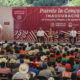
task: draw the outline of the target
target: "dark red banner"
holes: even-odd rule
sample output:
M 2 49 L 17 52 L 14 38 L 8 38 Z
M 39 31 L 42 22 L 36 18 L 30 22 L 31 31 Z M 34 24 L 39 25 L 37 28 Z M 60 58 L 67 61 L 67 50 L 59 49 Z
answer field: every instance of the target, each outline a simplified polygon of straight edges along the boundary
M 1 23 L 0 25 L 0 42 L 2 39 L 2 28 L 3 30 Z
M 13 11 L 14 23 L 14 39 L 17 40 L 31 41 L 35 41 L 36 39 L 36 34 L 40 27 L 42 27 L 42 28 L 45 32 L 45 38 L 46 42 L 48 40 L 48 36 L 49 28 L 52 27 L 53 27 L 53 31 L 55 36 L 54 35 L 56 42 L 59 35 L 60 30 L 61 31 L 65 33 L 66 38 L 65 38 L 67 42 L 69 35 L 69 33 L 73 26 L 74 28 L 75 26 L 76 31 L 78 32 L 77 37 L 78 42 L 80 40 L 79 36 L 80 32 L 79 33 L 80 29 L 80 7 L 26 7 L 24 8 L 13 8 L 13 9 L 12 13 Z

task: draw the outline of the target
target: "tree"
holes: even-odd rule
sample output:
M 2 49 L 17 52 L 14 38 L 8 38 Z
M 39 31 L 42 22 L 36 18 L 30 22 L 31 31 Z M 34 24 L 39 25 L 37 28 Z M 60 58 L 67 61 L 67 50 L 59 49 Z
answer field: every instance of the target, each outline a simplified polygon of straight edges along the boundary
M 2 0 L 2 6 L 23 6 L 26 2 L 26 0 Z M 0 4 L 0 6 L 1 6 L 1 5 Z
M 73 0 L 71 1 L 72 5 L 70 6 L 80 6 L 80 0 Z
M 0 0 L 0 6 L 60 6 L 67 2 L 67 0 Z M 72 0 L 74 1 L 70 0 L 71 1 L 75 4 L 73 5 L 80 5 L 80 1 L 79 3 L 80 0 Z
M 27 0 L 27 3 L 31 4 L 36 0 Z
M 66 0 L 37 0 L 38 1 L 36 2 L 34 1 L 36 1 L 36 0 L 34 0 L 33 2 L 34 6 L 37 6 L 35 5 L 39 6 L 58 6 L 62 5 L 65 1 Z M 40 4 L 38 5 L 36 4 Z M 35 3 L 34 5 L 34 3 L 35 2 Z

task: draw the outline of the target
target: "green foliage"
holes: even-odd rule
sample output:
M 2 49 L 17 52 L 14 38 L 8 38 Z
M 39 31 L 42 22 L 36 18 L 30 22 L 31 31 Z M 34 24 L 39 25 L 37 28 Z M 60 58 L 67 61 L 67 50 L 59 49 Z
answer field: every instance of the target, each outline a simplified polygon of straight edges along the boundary
M 66 0 L 33 0 L 33 5 L 36 6 L 58 6 L 62 5 L 65 1 Z
M 0 6 L 23 6 L 26 2 L 26 0 L 1 0 L 0 2 Z M 27 5 L 28 5 L 28 4 L 27 3 Z
M 18 6 L 62 6 L 65 2 L 66 4 L 68 0 L 0 0 L 0 6 L 13 6 L 11 7 Z M 70 4 L 67 6 L 80 6 L 80 0 L 70 0 Z
M 80 0 L 72 0 L 71 4 L 72 3 L 70 6 L 80 6 Z

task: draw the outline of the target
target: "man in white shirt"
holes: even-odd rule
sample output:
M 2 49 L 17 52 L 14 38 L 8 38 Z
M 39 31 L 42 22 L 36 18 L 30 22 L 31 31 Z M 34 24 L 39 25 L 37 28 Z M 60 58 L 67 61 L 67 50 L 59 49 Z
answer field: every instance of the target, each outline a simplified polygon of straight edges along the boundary
M 70 33 L 70 37 L 69 40 L 70 38 L 70 43 L 72 43 L 72 38 L 74 41 L 73 43 L 76 43 L 76 37 L 77 33 L 75 29 L 74 27 Z
M 37 33 L 37 41 L 39 42 L 43 42 L 44 40 L 44 34 L 45 32 L 41 29 L 43 28 L 40 28 Z

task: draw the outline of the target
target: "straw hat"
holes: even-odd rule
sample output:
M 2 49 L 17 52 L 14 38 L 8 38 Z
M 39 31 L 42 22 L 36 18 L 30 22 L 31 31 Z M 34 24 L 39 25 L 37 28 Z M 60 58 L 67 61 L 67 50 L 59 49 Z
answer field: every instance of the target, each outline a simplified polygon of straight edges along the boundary
M 33 77 L 37 76 L 36 75 L 36 73 L 32 72 L 31 72 L 26 75 L 26 79 L 30 79 L 32 73 Z
M 48 80 L 55 80 L 53 79 L 55 78 L 52 77 L 48 78 Z
M 33 75 L 34 78 L 36 75 L 36 73 L 32 72 L 29 73 Z
M 28 79 L 30 79 L 30 75 L 28 74 L 26 74 L 26 79 L 30 80 Z
M 8 62 L 11 63 L 16 63 L 16 60 L 14 59 L 12 59 Z
M 23 73 L 24 74 L 28 72 L 29 68 L 30 67 L 26 64 L 21 64 L 19 68 L 19 72 Z
M 43 62 L 47 57 L 46 56 L 42 56 L 41 59 Z
M 42 44 L 42 43 L 37 42 L 39 43 L 35 43 L 39 46 L 43 45 Z
M 0 58 L 0 64 L 2 62 L 2 58 Z
M 1 57 L 0 62 L 5 62 L 6 64 L 8 60 L 6 58 L 2 58 Z
M 28 43 L 23 43 L 26 45 L 28 45 Z

